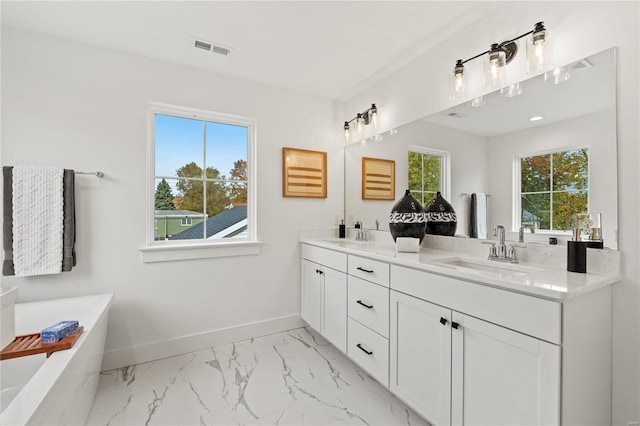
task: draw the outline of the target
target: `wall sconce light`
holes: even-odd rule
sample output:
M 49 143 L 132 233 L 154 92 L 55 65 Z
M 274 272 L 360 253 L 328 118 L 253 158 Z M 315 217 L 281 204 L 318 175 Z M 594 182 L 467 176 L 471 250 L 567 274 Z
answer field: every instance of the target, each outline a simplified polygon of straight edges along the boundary
M 512 61 L 518 52 L 516 41 L 529 35 L 526 46 L 527 52 L 527 73 L 532 74 L 548 71 L 553 68 L 553 55 L 549 32 L 545 29 L 543 21 L 535 24 L 533 30 L 507 41 L 491 44 L 490 49 L 466 60 L 457 59 L 453 72 L 450 78 L 450 97 L 453 101 L 463 96 L 465 91 L 464 76 L 464 64 L 485 54 L 484 75 L 484 83 L 486 88 L 493 90 L 503 88 L 506 81 L 506 65 Z
M 352 138 L 350 124 L 355 121 L 355 129 L 354 129 L 358 139 L 362 139 L 365 132 L 365 126 L 371 124 L 375 132 L 378 128 L 379 122 L 379 112 L 374 102 L 368 109 L 361 113 L 358 113 L 353 119 L 344 122 L 344 142 L 349 143 Z

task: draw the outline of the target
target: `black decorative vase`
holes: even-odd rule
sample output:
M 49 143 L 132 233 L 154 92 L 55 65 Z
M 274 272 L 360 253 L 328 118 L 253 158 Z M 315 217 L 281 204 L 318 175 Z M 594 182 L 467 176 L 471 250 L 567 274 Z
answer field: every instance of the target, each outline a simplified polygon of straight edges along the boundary
M 425 207 L 426 229 L 427 234 L 447 236 L 454 236 L 457 226 L 457 220 L 455 211 L 449 203 L 442 197 L 440 192 L 437 192 L 436 197 Z
M 410 190 L 406 190 L 404 197 L 397 202 L 392 209 L 389 221 L 389 226 L 391 234 L 394 240 L 398 237 L 409 237 L 418 238 L 422 243 L 425 233 L 425 229 L 426 225 L 423 207 L 411 194 Z

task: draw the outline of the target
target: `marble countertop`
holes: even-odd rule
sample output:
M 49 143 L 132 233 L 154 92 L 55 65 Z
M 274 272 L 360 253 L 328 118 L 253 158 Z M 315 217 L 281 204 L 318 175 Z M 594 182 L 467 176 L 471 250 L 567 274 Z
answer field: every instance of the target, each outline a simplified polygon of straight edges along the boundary
M 396 252 L 394 245 L 375 242 L 362 242 L 351 239 L 323 238 L 302 238 L 301 242 L 307 244 L 360 256 L 393 264 L 474 282 L 480 284 L 559 301 L 570 299 L 604 287 L 619 281 L 620 277 L 619 269 L 600 272 L 577 273 L 543 263 L 520 262 L 514 265 L 498 262 L 487 262 L 486 256 L 422 247 L 418 253 L 408 253 Z M 460 261 L 481 265 L 476 269 L 459 266 Z

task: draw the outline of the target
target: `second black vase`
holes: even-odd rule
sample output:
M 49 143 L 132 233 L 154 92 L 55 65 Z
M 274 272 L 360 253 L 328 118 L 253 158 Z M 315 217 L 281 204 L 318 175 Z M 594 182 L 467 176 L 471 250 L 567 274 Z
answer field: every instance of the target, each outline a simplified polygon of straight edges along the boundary
M 391 234 L 394 240 L 398 237 L 406 237 L 419 238 L 420 242 L 424 239 L 426 225 L 423 208 L 419 202 L 411 195 L 410 190 L 406 190 L 404 197 L 397 202 L 392 209 L 389 221 L 389 226 Z
M 454 236 L 457 226 L 457 219 L 456 214 L 452 206 L 442 197 L 440 192 L 437 192 L 436 197 L 425 207 L 426 227 L 426 234 L 449 236 Z

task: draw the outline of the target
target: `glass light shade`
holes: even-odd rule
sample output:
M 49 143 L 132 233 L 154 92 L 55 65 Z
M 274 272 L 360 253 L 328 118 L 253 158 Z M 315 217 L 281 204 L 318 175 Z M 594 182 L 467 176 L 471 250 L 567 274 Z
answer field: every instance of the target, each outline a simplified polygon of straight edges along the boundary
M 545 72 L 544 77 L 544 82 L 547 84 L 559 84 L 569 79 L 571 75 L 569 66 L 565 66 L 556 68 L 551 71 Z
M 459 59 L 455 67 L 453 72 L 450 76 L 449 85 L 449 89 L 450 99 L 455 100 L 460 98 L 464 96 L 465 92 L 464 71 L 464 67 Z
M 551 37 L 549 32 L 542 26 L 542 30 L 535 31 L 526 41 L 527 61 L 527 74 L 536 74 L 550 70 L 554 67 L 553 48 Z
M 474 108 L 482 106 L 486 104 L 486 101 L 483 96 L 478 96 L 480 97 L 475 98 L 468 103 L 469 106 Z
M 502 96 L 510 98 L 517 96 L 523 93 L 523 89 L 521 84 L 520 83 L 516 83 L 502 88 L 500 92 Z
M 361 138 L 364 136 L 365 126 L 365 122 L 363 117 L 362 114 L 358 113 L 356 120 L 355 127 L 356 132 L 359 138 Z
M 350 132 L 350 128 L 348 122 L 345 122 L 344 127 L 344 143 L 346 144 L 350 142 L 351 137 Z
M 369 123 L 372 127 L 374 131 L 377 131 L 379 126 L 379 113 L 378 109 L 374 106 L 376 105 L 374 103 L 371 110 L 369 114 Z
M 493 90 L 502 88 L 505 84 L 506 78 L 506 53 L 502 50 L 497 49 L 497 45 L 492 45 L 490 52 L 485 56 L 484 71 L 484 83 L 486 88 Z

